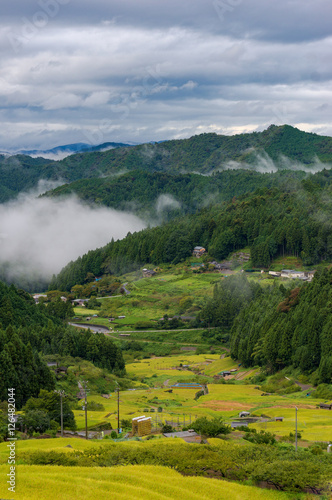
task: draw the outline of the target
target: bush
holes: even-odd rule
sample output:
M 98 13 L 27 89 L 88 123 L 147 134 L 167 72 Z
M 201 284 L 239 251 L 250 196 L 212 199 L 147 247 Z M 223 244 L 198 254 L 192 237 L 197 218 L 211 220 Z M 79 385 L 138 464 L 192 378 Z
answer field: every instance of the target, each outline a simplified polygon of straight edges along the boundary
M 263 431 L 258 432 L 260 433 L 250 432 L 248 433 L 242 438 L 252 443 L 257 444 L 267 444 L 274 445 L 276 442 L 275 435 L 271 433 Z
M 322 384 L 318 385 L 317 389 L 311 393 L 311 396 L 315 398 L 318 398 L 326 400 L 331 400 L 332 398 L 332 385 L 325 384 Z
M 164 435 L 164 433 L 169 433 L 173 432 L 173 427 L 171 425 L 165 424 L 164 424 L 161 429 L 161 431 Z
M 222 418 L 214 417 L 211 421 L 206 417 L 200 417 L 193 423 L 191 427 L 198 433 L 204 435 L 208 437 L 215 437 L 219 435 L 226 434 L 230 433 L 231 431 L 230 427 L 223 423 Z

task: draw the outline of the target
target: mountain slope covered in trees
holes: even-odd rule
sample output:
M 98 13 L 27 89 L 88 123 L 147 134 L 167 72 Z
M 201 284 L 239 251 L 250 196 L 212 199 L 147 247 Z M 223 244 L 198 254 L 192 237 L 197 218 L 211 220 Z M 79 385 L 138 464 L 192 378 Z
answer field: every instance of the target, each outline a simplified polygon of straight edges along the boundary
M 262 287 L 257 283 L 248 280 L 243 275 L 233 276 L 215 286 L 213 296 L 200 313 L 200 318 L 206 324 L 216 326 L 229 333 L 232 358 L 239 360 L 247 367 L 260 365 L 273 372 L 291 365 L 305 373 L 311 373 L 317 370 L 316 383 L 332 383 L 332 269 L 317 272 L 311 283 L 298 284 L 294 287 L 286 289 L 283 284 Z
M 55 385 L 55 380 L 49 369 L 41 359 L 39 354 L 59 354 L 65 356 L 79 357 L 93 362 L 96 366 L 107 369 L 118 374 L 124 374 L 125 366 L 121 350 L 115 345 L 111 339 L 101 334 L 94 335 L 90 330 L 83 333 L 65 325 L 62 320 L 70 317 L 71 304 L 63 302 L 59 299 L 46 306 L 42 304 L 35 305 L 33 298 L 22 290 L 16 289 L 13 285 L 9 287 L 0 281 L 0 401 L 7 400 L 7 394 L 8 388 L 14 387 L 17 407 L 21 408 L 30 397 L 36 397 L 41 389 L 52 390 Z
M 289 191 L 277 188 L 261 189 L 254 193 L 235 198 L 231 202 L 214 205 L 195 214 L 176 219 L 166 224 L 128 235 L 122 241 L 112 241 L 103 248 L 89 252 L 75 261 L 68 264 L 51 283 L 50 288 L 68 290 L 74 285 L 83 283 L 88 272 L 98 275 L 103 274 L 120 274 L 131 271 L 149 263 L 156 265 L 166 262 L 178 263 L 188 257 L 196 245 L 204 246 L 208 251 L 210 256 L 216 259 L 224 259 L 233 251 L 249 246 L 251 251 L 251 259 L 254 266 L 268 267 L 274 258 L 280 255 L 292 255 L 301 257 L 305 265 L 309 265 L 332 258 L 332 238 L 330 229 L 332 176 L 330 171 L 324 171 L 289 187 Z
M 81 180 L 61 186 L 49 192 L 44 196 L 55 197 L 68 196 L 74 194 L 86 202 L 95 205 L 103 205 L 122 210 L 128 210 L 148 219 L 162 215 L 163 220 L 168 220 L 182 214 L 195 213 L 198 208 L 230 200 L 233 196 L 239 196 L 263 188 L 279 187 L 287 190 L 291 186 L 300 185 L 300 181 L 306 178 L 307 174 L 301 170 L 297 172 L 284 170 L 279 172 L 262 174 L 257 172 L 245 170 L 227 170 L 208 176 L 204 176 L 197 174 L 184 174 L 172 175 L 165 172 L 151 173 L 140 171 L 133 171 L 118 177 L 107 177 Z

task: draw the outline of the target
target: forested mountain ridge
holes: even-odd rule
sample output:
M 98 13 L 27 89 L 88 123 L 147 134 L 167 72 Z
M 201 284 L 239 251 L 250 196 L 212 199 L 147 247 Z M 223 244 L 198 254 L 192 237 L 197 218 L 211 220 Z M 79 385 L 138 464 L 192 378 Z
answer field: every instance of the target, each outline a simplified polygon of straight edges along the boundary
M 206 133 L 186 139 L 164 141 L 160 143 L 151 143 L 127 147 L 121 147 L 102 152 L 88 152 L 74 154 L 60 161 L 54 161 L 38 158 L 34 159 L 23 155 L 18 155 L 11 157 L 0 156 L 0 201 L 2 202 L 15 196 L 19 191 L 36 185 L 39 179 L 73 182 L 80 179 L 122 174 L 134 170 L 142 170 L 146 172 L 166 172 L 173 175 L 184 173 L 208 173 L 229 168 L 247 168 L 267 172 L 278 169 L 317 167 L 317 162 L 325 163 L 332 162 L 332 138 L 304 132 L 287 125 L 279 126 L 272 125 L 264 132 L 256 132 L 231 136 L 218 135 L 214 133 Z
M 274 173 L 262 174 L 254 171 L 244 170 L 228 170 L 217 172 L 211 176 L 204 176 L 197 174 L 179 174 L 173 175 L 166 172 L 158 172 L 150 173 L 137 170 L 117 177 L 107 177 L 79 180 L 72 183 L 63 185 L 47 193 L 43 196 L 54 197 L 69 196 L 74 194 L 84 201 L 93 205 L 103 205 L 122 210 L 128 210 L 148 219 L 163 212 L 163 219 L 169 219 L 177 215 L 193 213 L 199 208 L 228 200 L 235 196 L 239 196 L 263 188 L 279 187 L 284 190 L 297 185 L 301 188 L 301 181 L 308 177 L 304 171 L 288 171 L 284 170 Z
M 88 271 L 96 275 L 107 274 L 122 274 L 136 269 L 148 263 L 155 265 L 168 262 L 177 263 L 191 255 L 193 248 L 197 245 L 205 246 L 212 258 L 225 259 L 232 251 L 250 246 L 252 265 L 268 267 L 274 258 L 280 255 L 293 255 L 301 257 L 305 266 L 332 259 L 332 241 L 329 221 L 332 217 L 330 200 L 331 196 L 332 174 L 328 171 L 324 171 L 287 187 L 289 191 L 277 188 L 265 189 L 233 199 L 227 203 L 216 204 L 197 213 L 176 219 L 166 224 L 128 235 L 122 240 L 112 241 L 103 248 L 89 252 L 75 261 L 68 264 L 51 283 L 50 289 L 69 290 L 74 284 L 83 284 Z

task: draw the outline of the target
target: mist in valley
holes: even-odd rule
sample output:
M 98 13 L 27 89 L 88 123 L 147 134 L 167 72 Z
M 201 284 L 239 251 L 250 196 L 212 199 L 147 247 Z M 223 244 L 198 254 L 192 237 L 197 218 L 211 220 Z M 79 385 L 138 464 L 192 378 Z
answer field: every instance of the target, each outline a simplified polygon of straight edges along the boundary
M 50 188 L 50 184 L 41 183 L 37 191 L 21 194 L 17 200 L 0 205 L 0 269 L 7 280 L 17 282 L 21 276 L 31 280 L 48 280 L 53 274 L 57 274 L 66 264 L 82 255 L 88 251 L 106 245 L 112 238 L 117 239 L 123 238 L 129 232 L 134 232 L 142 229 L 147 226 L 144 221 L 132 214 L 104 207 L 93 208 L 85 204 L 73 196 L 65 199 L 39 198 L 37 194 Z

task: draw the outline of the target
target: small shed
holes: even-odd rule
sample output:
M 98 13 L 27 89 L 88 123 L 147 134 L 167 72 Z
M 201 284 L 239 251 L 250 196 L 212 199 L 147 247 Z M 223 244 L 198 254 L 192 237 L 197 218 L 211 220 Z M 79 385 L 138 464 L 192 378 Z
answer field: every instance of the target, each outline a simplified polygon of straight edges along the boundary
M 241 422 L 237 421 L 233 421 L 235 422 L 231 422 L 231 428 L 235 428 L 244 426 L 247 427 L 248 427 L 248 423 L 245 421 Z
M 332 409 L 332 404 L 322 403 L 320 403 L 319 406 L 321 409 L 325 409 L 330 410 Z
M 183 431 L 167 433 L 162 434 L 167 438 L 171 437 L 175 437 L 180 438 L 187 442 L 200 442 L 201 438 L 200 437 L 193 429 L 189 429 L 188 431 Z
M 275 421 L 278 422 L 283 422 L 284 418 L 285 417 L 275 417 Z

